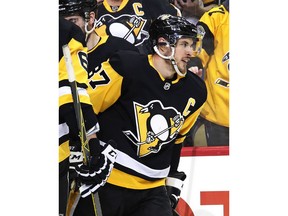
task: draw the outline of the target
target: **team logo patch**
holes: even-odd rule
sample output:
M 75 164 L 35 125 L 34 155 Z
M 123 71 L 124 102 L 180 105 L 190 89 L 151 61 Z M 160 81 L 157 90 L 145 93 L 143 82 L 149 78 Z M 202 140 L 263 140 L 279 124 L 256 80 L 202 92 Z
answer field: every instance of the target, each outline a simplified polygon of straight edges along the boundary
M 139 104 L 141 103 L 134 102 L 134 109 L 136 124 L 136 130 L 137 134 L 135 134 L 129 130 L 123 132 L 126 136 L 133 144 L 137 146 L 137 154 L 140 158 L 148 155 L 152 153 L 156 153 L 160 151 L 162 146 L 170 142 L 175 139 L 179 132 L 184 122 L 184 117 L 175 108 L 171 107 L 164 107 L 159 100 L 154 100 L 145 105 Z
M 104 27 L 107 35 L 112 35 L 116 37 L 122 38 L 135 45 L 135 46 L 139 46 L 141 44 L 146 40 L 149 38 L 149 33 L 143 29 L 147 21 L 147 20 L 142 18 L 135 15 L 124 14 L 118 17 L 114 17 L 109 14 L 107 14 L 100 17 L 96 27 L 100 29 Z

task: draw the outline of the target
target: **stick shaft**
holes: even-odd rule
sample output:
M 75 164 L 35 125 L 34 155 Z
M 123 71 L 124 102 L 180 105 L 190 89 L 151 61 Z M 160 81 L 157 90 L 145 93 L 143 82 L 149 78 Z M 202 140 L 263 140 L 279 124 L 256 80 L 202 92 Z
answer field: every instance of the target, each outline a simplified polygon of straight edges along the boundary
M 77 83 L 75 77 L 75 75 L 70 52 L 68 45 L 65 45 L 61 48 L 63 48 L 63 52 L 65 60 L 67 70 L 68 74 L 68 77 L 71 89 L 73 99 L 73 103 L 75 111 L 78 129 L 79 129 L 79 136 L 81 141 L 83 154 L 83 163 L 87 165 L 89 160 L 88 160 L 90 156 L 90 152 L 89 147 L 87 142 L 87 138 L 85 124 L 81 107 L 81 105 L 77 88 Z

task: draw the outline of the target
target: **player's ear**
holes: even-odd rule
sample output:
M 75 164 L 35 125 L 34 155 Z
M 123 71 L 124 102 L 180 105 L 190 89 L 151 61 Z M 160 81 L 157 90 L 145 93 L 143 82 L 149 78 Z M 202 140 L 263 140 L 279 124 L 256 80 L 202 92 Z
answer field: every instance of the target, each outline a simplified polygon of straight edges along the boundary
M 93 27 L 93 23 L 97 20 L 94 19 L 96 19 L 96 15 L 94 11 L 91 11 L 89 14 L 89 25 L 92 25 Z

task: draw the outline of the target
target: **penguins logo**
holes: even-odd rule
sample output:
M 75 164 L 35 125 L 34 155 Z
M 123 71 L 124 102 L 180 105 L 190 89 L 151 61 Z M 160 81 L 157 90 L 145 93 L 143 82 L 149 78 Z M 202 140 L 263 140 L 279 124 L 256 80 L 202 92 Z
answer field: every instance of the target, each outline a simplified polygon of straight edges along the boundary
M 137 135 L 133 134 L 130 130 L 124 131 L 123 132 L 130 141 L 137 146 L 137 154 L 140 158 L 148 155 L 152 153 L 156 153 L 160 151 L 161 147 L 175 139 L 179 132 L 184 122 L 184 117 L 176 109 L 172 107 L 166 107 L 165 109 L 161 102 L 157 100 L 153 100 L 146 105 L 144 105 L 134 102 L 134 110 L 136 123 L 136 127 Z
M 134 15 L 124 14 L 118 17 L 114 17 L 109 14 L 107 14 L 100 17 L 97 24 L 97 28 L 101 29 L 104 28 L 103 30 L 97 30 L 100 31 L 105 31 L 107 32 L 103 34 L 112 35 L 118 37 L 123 38 L 132 44 L 136 46 L 140 45 L 141 44 L 146 40 L 149 38 L 149 33 L 143 29 L 147 21 L 147 20 L 144 19 L 140 17 L 138 17 Z M 105 26 L 106 28 L 103 27 Z

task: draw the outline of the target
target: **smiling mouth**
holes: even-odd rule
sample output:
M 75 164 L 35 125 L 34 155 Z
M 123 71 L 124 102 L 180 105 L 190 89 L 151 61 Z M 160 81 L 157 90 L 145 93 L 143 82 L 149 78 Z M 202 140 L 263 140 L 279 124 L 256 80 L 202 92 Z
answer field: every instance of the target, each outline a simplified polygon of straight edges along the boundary
M 184 58 L 182 61 L 187 64 L 191 59 L 192 58 Z

